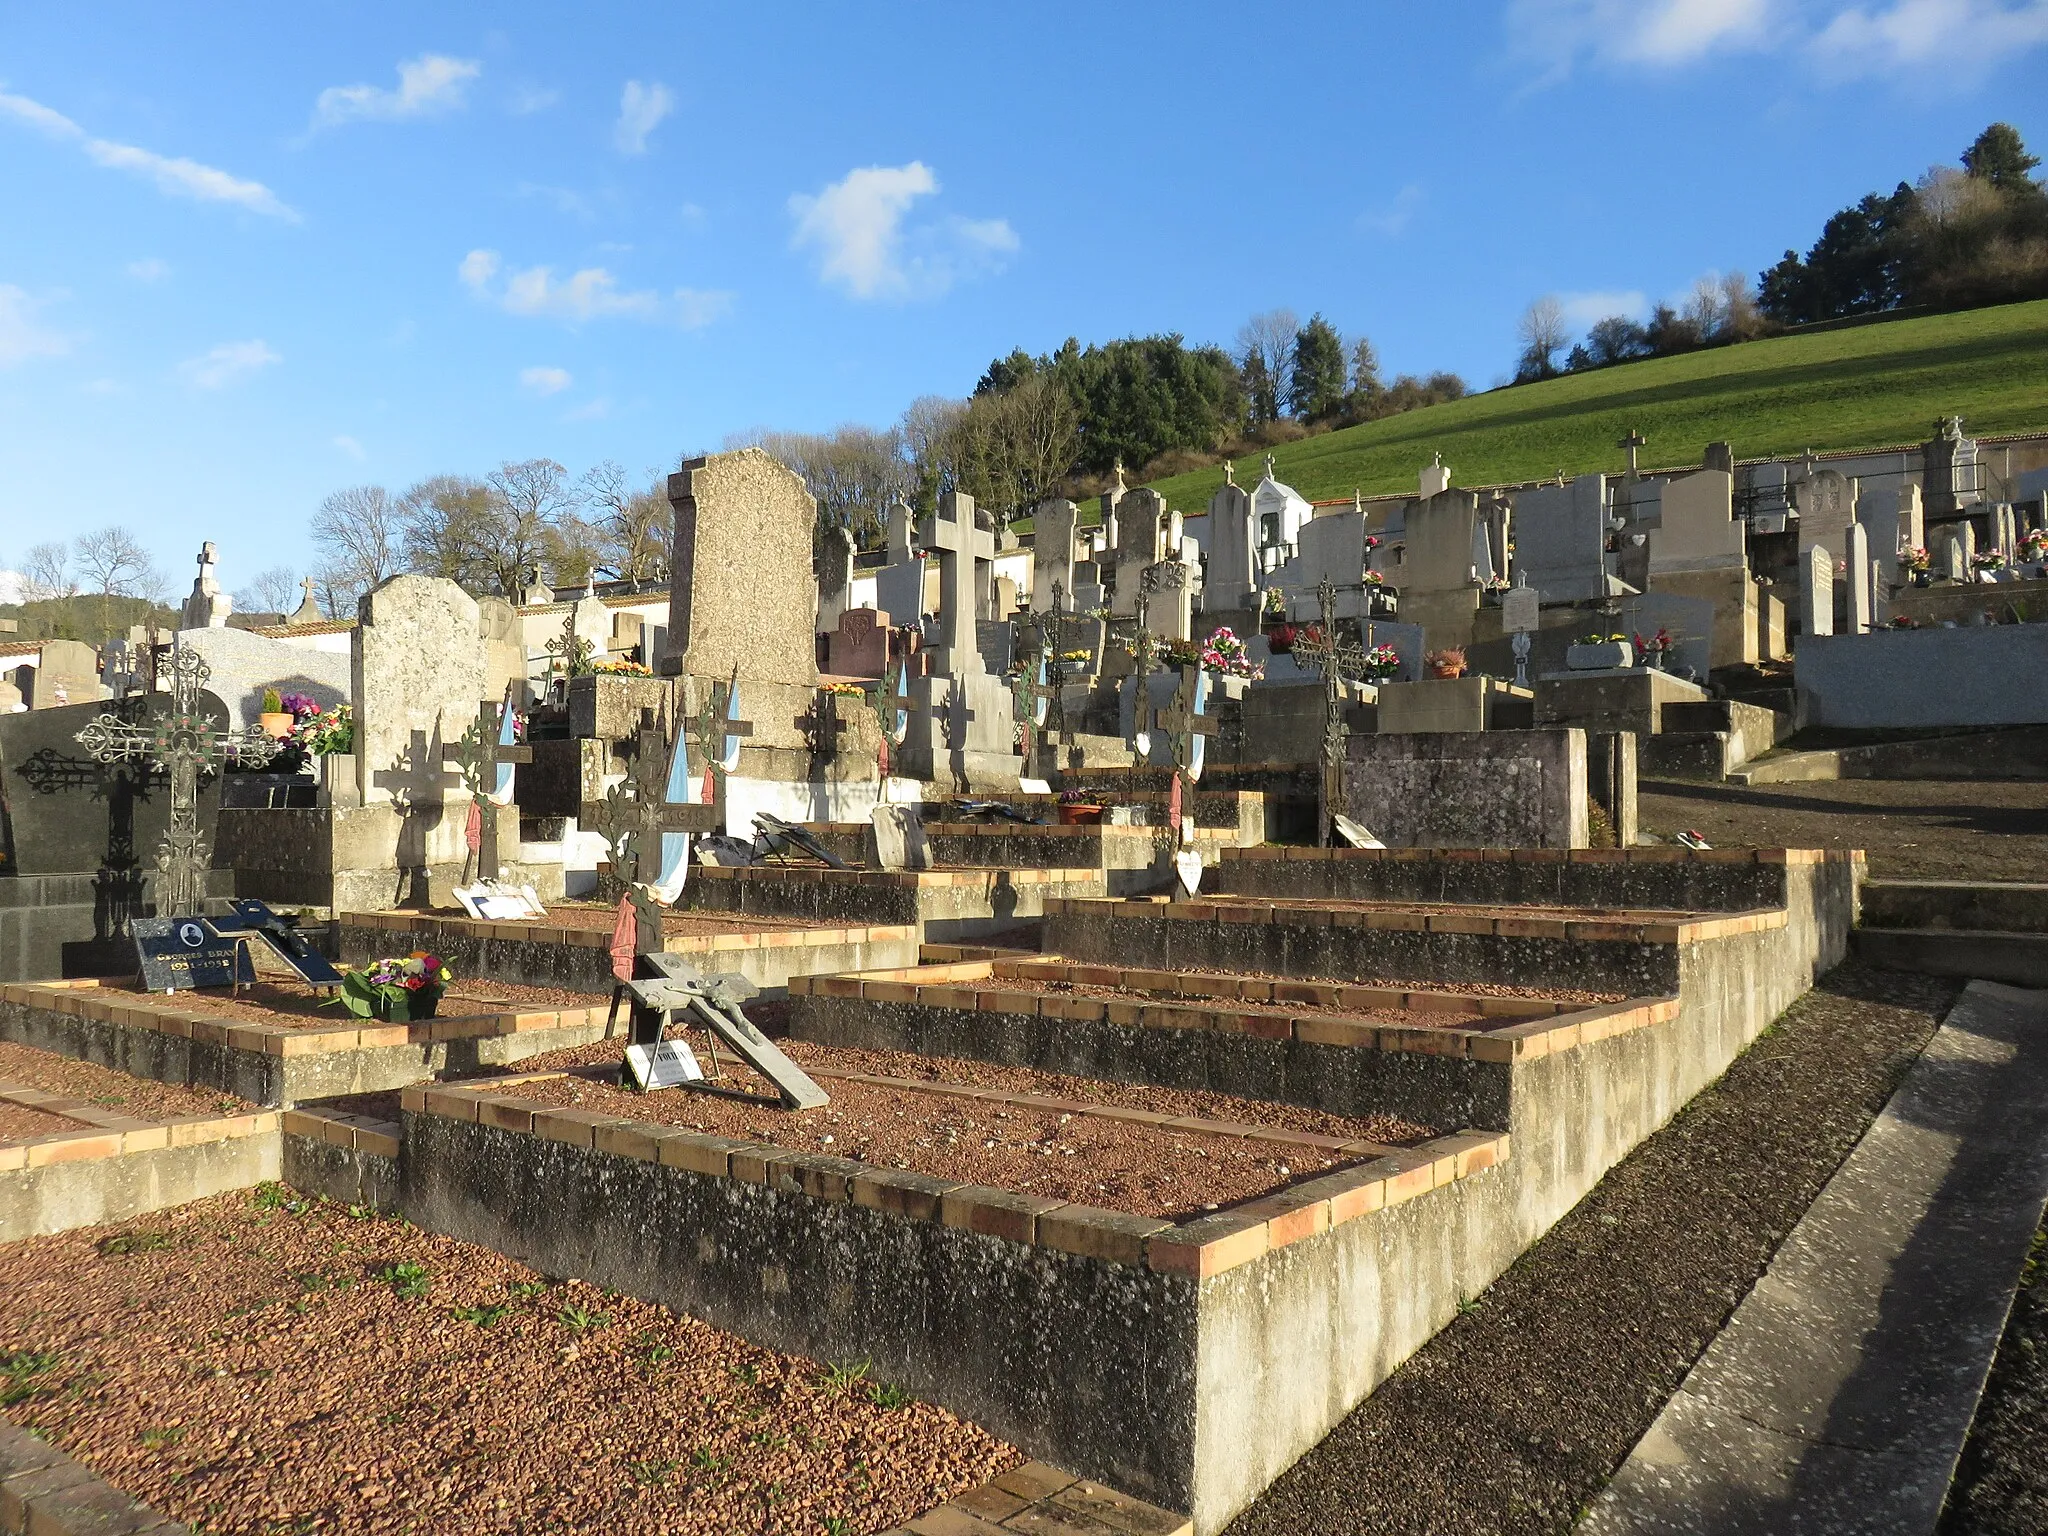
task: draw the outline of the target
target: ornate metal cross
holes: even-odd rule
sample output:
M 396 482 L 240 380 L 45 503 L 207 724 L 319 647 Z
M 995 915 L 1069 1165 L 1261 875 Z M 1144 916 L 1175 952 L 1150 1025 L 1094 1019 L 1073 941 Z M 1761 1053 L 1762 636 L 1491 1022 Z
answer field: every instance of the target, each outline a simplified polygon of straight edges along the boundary
M 1318 588 L 1320 622 L 1316 639 L 1297 637 L 1293 653 L 1298 663 L 1321 674 L 1325 684 L 1325 724 L 1318 798 L 1318 846 L 1328 846 L 1332 814 L 1343 805 L 1343 775 L 1349 733 L 1345 720 L 1346 688 L 1363 676 L 1367 655 L 1362 646 L 1336 637 L 1335 585 L 1325 580 Z
M 478 814 L 477 874 L 479 879 L 495 879 L 501 869 L 498 816 L 501 806 L 512 804 L 515 765 L 532 763 L 532 748 L 516 744 L 517 714 L 510 706 L 510 687 L 504 702 L 481 701 L 477 717 L 460 741 L 445 754 L 457 762 Z
M 608 790 L 603 800 L 584 802 L 581 817 L 597 827 L 610 845 L 611 876 L 602 894 L 610 901 L 626 886 L 653 883 L 662 873 L 665 834 L 711 831 L 712 807 L 679 802 L 669 798 L 675 769 L 664 710 L 659 719 L 653 710 L 642 709 L 633 771 L 627 781 Z
M 1153 712 L 1153 724 L 1169 733 L 1175 773 L 1169 805 L 1168 823 L 1177 836 L 1183 818 L 1191 809 L 1191 795 L 1202 768 L 1203 739 L 1219 734 L 1219 721 L 1203 712 L 1210 686 L 1199 663 L 1182 667 L 1181 682 L 1167 706 Z
M 694 721 L 684 722 L 682 738 L 702 755 L 712 785 L 708 801 L 711 813 L 705 825 L 692 830 L 721 834 L 726 828 L 726 785 L 728 774 L 738 766 L 741 745 L 753 735 L 753 723 L 741 717 L 739 687 L 736 662 L 730 681 L 722 686 L 714 683 L 707 687 L 703 705 Z
M 75 736 L 97 761 L 110 764 L 133 758 L 166 766 L 170 777 L 169 823 L 156 854 L 160 878 L 156 912 L 161 916 L 189 916 L 200 912 L 211 848 L 196 814 L 200 775 L 219 771 L 229 764 L 261 767 L 276 757 L 282 745 L 258 730 L 221 730 L 201 712 L 200 695 L 211 669 L 197 652 L 180 646 L 167 664 L 173 682 L 171 708 L 134 725 L 111 713 L 103 713 Z

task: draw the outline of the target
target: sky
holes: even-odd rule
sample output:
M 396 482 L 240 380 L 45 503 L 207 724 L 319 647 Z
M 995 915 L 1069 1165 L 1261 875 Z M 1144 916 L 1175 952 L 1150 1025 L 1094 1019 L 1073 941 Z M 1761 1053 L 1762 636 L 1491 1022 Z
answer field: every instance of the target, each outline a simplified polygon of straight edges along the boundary
M 0 570 L 36 543 L 119 522 L 138 534 L 181 593 L 202 540 L 215 540 L 227 589 L 265 568 L 312 564 L 306 520 L 331 491 L 550 456 L 575 475 L 605 458 L 650 473 L 747 429 L 891 423 L 920 394 L 966 395 L 993 356 L 1161 331 L 1227 344 L 1248 315 L 1283 305 L 1374 341 L 1387 374 L 1452 369 L 1484 388 L 1511 368 L 1516 318 L 1537 295 L 1559 293 L 1577 324 L 1686 293 L 1703 272 L 1765 269 L 1842 205 L 1955 157 L 1993 119 L 2048 144 L 2037 77 L 2048 42 L 2048 0 L 1363 0 L 1346 5 L 1093 4 L 828 6 L 255 4 L 55 6 L 0 0 Z

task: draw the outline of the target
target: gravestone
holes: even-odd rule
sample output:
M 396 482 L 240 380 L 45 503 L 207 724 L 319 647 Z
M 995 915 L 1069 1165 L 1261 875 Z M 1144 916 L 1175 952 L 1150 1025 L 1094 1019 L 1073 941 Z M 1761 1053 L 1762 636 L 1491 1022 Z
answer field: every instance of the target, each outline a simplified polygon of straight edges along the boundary
M 1934 437 L 1923 445 L 1923 477 L 1926 511 L 1935 516 L 1952 516 L 1982 501 L 1979 444 L 1963 434 L 1961 417 L 1946 417 L 1937 422 Z
M 1584 730 L 1568 728 L 1415 734 L 1353 734 L 1348 741 L 1343 810 L 1353 821 L 1370 828 L 1387 847 L 1584 848 L 1589 842 L 1587 741 Z
M 480 697 L 503 698 L 507 687 L 515 685 L 514 706 L 523 707 L 529 702 L 528 665 L 523 627 L 516 608 L 504 598 L 486 596 L 477 599 L 479 614 L 479 632 L 484 654 L 484 689 Z
M 1061 591 L 1071 595 L 1074 585 L 1074 545 L 1079 509 L 1071 500 L 1053 499 L 1038 504 L 1033 511 L 1034 535 L 1032 609 L 1041 613 L 1051 610 L 1053 586 L 1057 584 Z
M 1144 615 L 1142 627 L 1157 639 L 1184 643 L 1192 638 L 1192 605 L 1198 574 L 1194 567 L 1178 559 L 1168 559 L 1146 569 L 1139 577 L 1140 591 L 1136 604 Z
M 1115 547 L 1115 588 L 1112 604 L 1113 617 L 1135 617 L 1137 591 L 1144 571 L 1178 552 L 1181 521 L 1157 492 L 1143 488 L 1124 494 L 1118 508 L 1117 543 Z
M 182 631 L 178 645 L 203 657 L 209 668 L 208 689 L 227 704 L 236 727 L 256 726 L 266 689 L 274 689 L 281 695 L 296 693 L 308 696 L 323 710 L 349 702 L 351 693 L 350 659 L 346 654 L 312 649 L 232 627 Z
M 925 612 L 925 560 L 913 547 L 914 515 L 908 505 L 899 501 L 889 506 L 887 518 L 886 563 L 876 576 L 876 608 L 895 616 L 895 621 L 915 626 Z
M 927 838 L 921 815 L 917 807 L 908 805 L 882 804 L 874 808 L 871 815 L 875 847 L 875 862 L 880 868 L 892 871 L 929 869 L 932 862 Z
M 640 615 L 629 612 L 613 612 L 611 622 L 610 653 L 616 657 L 633 657 L 636 652 L 644 660 L 648 626 Z
M 1014 740 L 1014 700 L 1002 679 L 989 673 L 978 648 L 975 570 L 993 563 L 994 535 L 978 526 L 973 497 L 949 491 L 919 530 L 919 543 L 937 556 L 940 569 L 939 642 L 933 654 L 931 674 L 916 681 L 902 755 L 907 773 L 928 780 L 950 777 L 958 788 L 1014 786 L 1019 769 Z
M 1727 474 L 1732 478 L 1735 465 L 1735 455 L 1731 442 L 1717 441 L 1708 444 L 1703 455 L 1702 469 Z
M 1605 598 L 1616 593 L 1606 569 L 1607 476 L 1600 474 L 1583 475 L 1562 486 L 1541 486 L 1520 492 L 1514 502 L 1515 566 L 1539 592 L 1542 602 L 1559 603 Z
M 42 642 L 39 667 L 35 671 L 31 706 L 37 710 L 97 701 L 100 697 L 99 662 L 93 647 L 80 641 L 65 639 L 50 639 Z
M 1845 529 L 1856 519 L 1856 484 L 1835 470 L 1822 468 L 1816 470 L 1794 488 L 1794 493 L 1799 516 L 1799 542 L 1802 550 L 1819 546 L 1831 552 L 1840 547 Z
M 1755 468 L 1751 473 L 1749 483 L 1750 511 L 1749 523 L 1751 535 L 1784 532 L 1788 525 L 1788 517 L 1791 505 L 1788 467 L 1784 462 L 1775 460 Z
M 1513 636 L 1512 649 L 1516 663 L 1515 686 L 1529 687 L 1528 660 L 1532 645 L 1529 636 L 1540 627 L 1540 597 L 1535 588 L 1522 584 L 1511 588 L 1503 594 L 1501 605 L 1503 631 Z
M 315 598 L 315 580 L 310 576 L 302 579 L 302 602 L 286 619 L 287 626 L 295 627 L 323 622 L 325 618 Z
M 1204 600 L 1211 609 L 1228 609 L 1252 606 L 1258 582 L 1251 495 L 1235 483 L 1233 465 L 1224 463 L 1225 481 L 1208 503 L 1208 561 Z
M 575 601 L 571 608 L 569 630 L 579 642 L 587 642 L 590 647 L 588 659 L 594 662 L 609 656 L 613 629 L 610 610 L 602 599 L 588 595 Z
M 221 590 L 216 577 L 217 549 L 213 541 L 205 541 L 198 556 L 198 573 L 191 593 L 184 604 L 181 628 L 186 630 L 225 627 L 232 608 L 232 598 Z
M 836 628 L 828 638 L 828 671 L 838 676 L 859 677 L 882 677 L 889 663 L 890 614 L 872 609 L 854 607 L 841 614 Z
M 835 526 L 823 532 L 818 563 L 818 598 L 815 622 L 816 632 L 829 634 L 835 630 L 850 601 L 856 550 L 852 533 L 844 526 Z
M 137 955 L 140 989 L 161 994 L 201 988 L 234 987 L 256 981 L 247 935 L 224 936 L 196 912 L 172 916 L 131 918 L 128 927 Z
M 1715 605 L 1710 599 L 1653 591 L 1621 598 L 1617 631 L 1649 641 L 1662 629 L 1673 643 L 1663 662 L 1665 670 L 1681 676 L 1690 676 L 1703 686 L 1710 675 Z
M 1477 497 L 1470 491 L 1450 490 L 1410 509 L 1406 520 L 1404 553 L 1398 578 L 1403 619 L 1423 624 L 1430 649 L 1461 648 L 1470 643 L 1480 595 L 1472 564 L 1475 530 L 1478 525 Z
M 479 605 L 453 581 L 409 574 L 391 578 L 360 601 L 358 626 L 352 635 L 352 701 L 354 713 L 356 785 L 361 805 L 394 804 L 413 809 L 440 806 L 447 786 L 439 761 L 440 750 L 459 741 L 473 722 L 486 685 Z
M 1814 546 L 1807 550 L 1800 564 L 1800 617 L 1803 633 L 1812 636 L 1834 634 L 1834 557 L 1831 551 L 1821 546 Z
M 1449 489 L 1451 481 L 1451 469 L 1442 462 L 1440 453 L 1433 455 L 1432 463 L 1422 468 L 1418 475 L 1418 499 L 1426 502 Z
M 1672 478 L 1663 485 L 1660 524 L 1650 537 L 1649 575 L 1739 567 L 1746 561 L 1743 524 L 1733 516 L 1733 475 L 1719 470 L 1704 470 Z
M 1898 491 L 1896 508 L 1898 521 L 1897 541 L 1909 548 L 1918 549 L 1925 547 L 1926 540 L 1923 499 L 1920 486 L 1904 482 Z
M 1361 581 L 1367 564 L 1367 529 L 1365 516 L 1355 509 L 1326 512 L 1302 523 L 1296 533 L 1294 555 L 1273 574 L 1270 583 L 1286 592 L 1290 615 L 1313 618 L 1315 594 L 1325 582 L 1339 589 L 1339 616 L 1355 616 L 1358 609 L 1347 611 L 1346 598 L 1355 604 L 1362 601 L 1356 593 L 1348 591 Z M 1406 564 L 1392 580 L 1397 584 L 1406 578 Z
M 1844 532 L 1844 565 L 1846 588 L 1846 634 L 1865 634 L 1870 630 L 1872 619 L 1872 568 L 1867 531 L 1861 523 L 1852 523 Z

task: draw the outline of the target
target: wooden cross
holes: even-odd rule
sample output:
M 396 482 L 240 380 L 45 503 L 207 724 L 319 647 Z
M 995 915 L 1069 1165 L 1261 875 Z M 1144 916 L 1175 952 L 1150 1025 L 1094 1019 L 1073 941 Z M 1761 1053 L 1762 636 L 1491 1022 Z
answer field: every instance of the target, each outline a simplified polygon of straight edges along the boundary
M 1349 733 L 1345 718 L 1345 687 L 1362 675 L 1367 656 L 1362 646 L 1338 640 L 1335 628 L 1335 585 L 1325 580 L 1318 586 L 1320 625 L 1316 639 L 1296 638 L 1294 649 L 1296 661 L 1321 674 L 1325 683 L 1325 721 L 1318 803 L 1318 846 L 1328 846 L 1331 817 L 1343 804 L 1343 778 Z
M 171 709 L 135 725 L 110 712 L 99 715 L 74 737 L 98 761 L 107 765 L 130 759 L 167 766 L 170 778 L 169 820 L 156 857 L 160 876 L 156 907 L 159 916 L 189 916 L 200 912 L 210 861 L 209 841 L 197 818 L 198 783 L 202 772 L 217 772 L 230 763 L 259 767 L 273 760 L 282 745 L 257 730 L 223 731 L 201 709 L 200 694 L 211 669 L 197 651 L 178 647 L 167 663 L 173 680 Z
M 731 680 L 721 688 L 716 683 L 707 688 L 704 705 L 695 720 L 685 724 L 682 737 L 702 755 L 712 787 L 707 801 L 712 813 L 708 826 L 697 830 L 718 833 L 726 829 L 726 786 L 728 774 L 738 765 L 741 744 L 753 736 L 753 723 L 740 717 L 740 695 L 736 662 Z
M 477 878 L 496 879 L 501 868 L 498 814 L 502 804 L 511 804 L 516 765 L 532 763 L 532 748 L 517 743 L 517 713 L 511 706 L 512 684 L 508 686 L 503 702 L 481 701 L 476 721 L 447 755 L 460 764 L 465 783 L 472 794 L 478 815 Z
M 602 801 L 583 802 L 582 818 L 598 827 L 611 847 L 611 875 L 606 899 L 615 899 L 619 887 L 651 883 L 662 873 L 666 836 L 711 831 L 714 807 L 676 802 L 669 798 L 673 764 L 665 714 L 658 720 L 653 710 L 642 709 L 633 772 L 627 784 L 614 786 Z

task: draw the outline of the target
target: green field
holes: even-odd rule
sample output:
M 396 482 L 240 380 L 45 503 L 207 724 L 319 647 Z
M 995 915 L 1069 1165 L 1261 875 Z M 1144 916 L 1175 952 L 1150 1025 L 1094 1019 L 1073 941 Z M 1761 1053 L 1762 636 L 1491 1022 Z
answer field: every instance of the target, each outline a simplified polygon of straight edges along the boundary
M 1740 458 L 1867 448 L 1923 442 L 1939 416 L 1961 414 L 1967 431 L 1984 435 L 2048 429 L 2048 300 L 1758 341 L 1505 389 L 1301 440 L 1274 450 L 1279 477 L 1312 500 L 1415 490 L 1416 471 L 1440 451 L 1459 485 L 1483 485 L 1623 468 L 1618 442 L 1633 426 L 1647 438 L 1643 467 L 1696 467 L 1709 441 L 1729 440 Z M 1213 467 L 1154 483 L 1173 507 L 1202 511 L 1222 479 Z M 1259 476 L 1256 460 L 1240 466 L 1239 483 L 1250 486 Z

